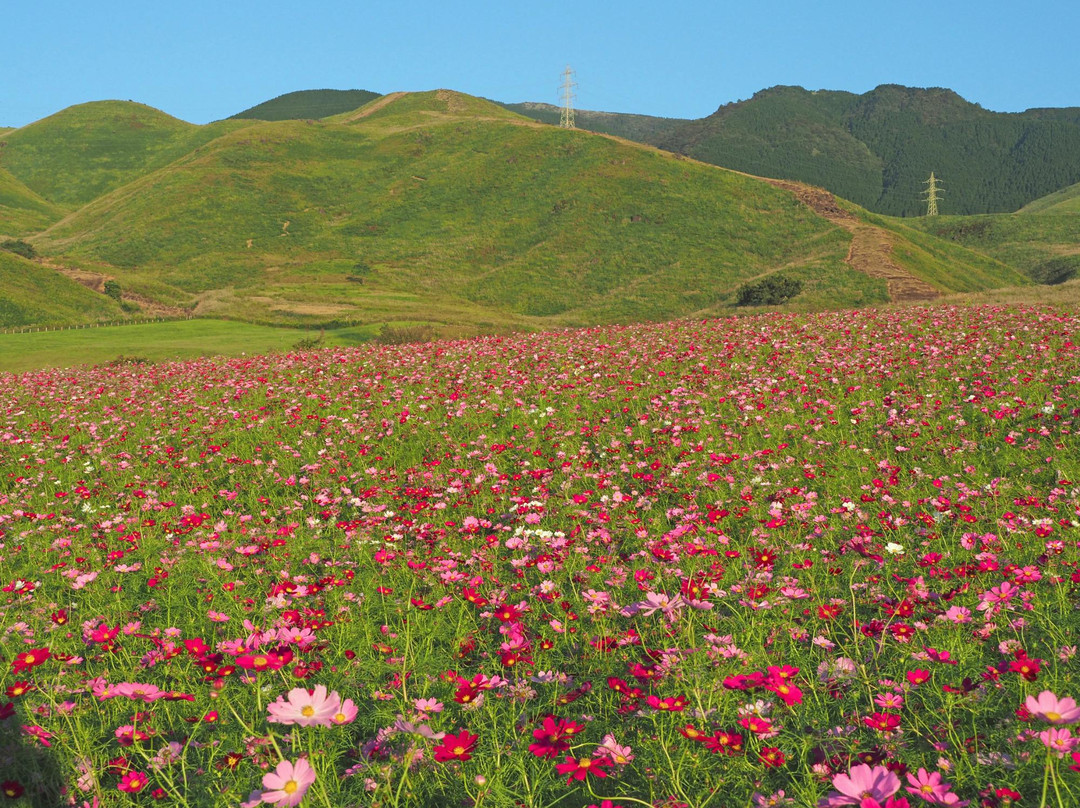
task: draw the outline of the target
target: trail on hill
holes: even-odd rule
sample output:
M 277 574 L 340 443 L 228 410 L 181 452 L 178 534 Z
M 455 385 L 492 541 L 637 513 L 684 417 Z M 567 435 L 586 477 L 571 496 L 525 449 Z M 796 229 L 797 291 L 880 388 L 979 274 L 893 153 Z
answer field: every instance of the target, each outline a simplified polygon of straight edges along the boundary
M 48 258 L 37 258 L 34 263 L 57 272 L 98 293 L 105 294 L 105 282 L 114 278 L 104 274 L 66 266 Z M 182 308 L 165 304 L 141 295 L 124 290 L 121 297 L 125 301 L 135 303 L 140 307 L 142 315 L 153 317 L 176 317 L 185 316 L 188 312 Z
M 834 195 L 822 189 L 788 181 L 765 179 L 772 185 L 792 192 L 804 204 L 821 216 L 849 231 L 853 237 L 845 262 L 855 269 L 872 277 L 885 280 L 890 300 L 894 302 L 908 302 L 930 300 L 940 297 L 940 292 L 898 265 L 891 259 L 892 243 L 888 234 L 882 229 L 864 222 L 839 206 Z
M 407 93 L 399 91 L 390 93 L 364 107 L 361 110 L 345 119 L 346 122 L 352 122 L 366 117 L 383 108 L 389 104 L 407 94 Z

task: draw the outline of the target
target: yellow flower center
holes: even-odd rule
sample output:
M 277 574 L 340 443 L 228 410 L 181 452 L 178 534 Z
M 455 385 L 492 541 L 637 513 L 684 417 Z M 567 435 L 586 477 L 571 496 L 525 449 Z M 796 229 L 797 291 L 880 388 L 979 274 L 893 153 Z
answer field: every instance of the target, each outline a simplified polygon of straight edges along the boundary
M 253 659 L 253 664 L 257 667 L 261 667 L 267 665 L 268 661 L 266 657 L 257 657 Z
M 306 705 L 302 708 L 301 712 L 303 716 L 308 717 L 312 716 L 315 712 L 314 708 L 310 705 Z
M 334 715 L 332 720 L 336 723 L 343 723 L 347 720 L 344 713 L 339 712 Z
M 460 746 L 453 747 L 453 755 L 458 756 L 463 755 L 466 751 L 464 746 Z
M 288 780 L 281 789 L 287 794 L 292 794 L 296 792 L 299 787 L 299 783 L 295 780 Z
M 1061 714 L 1054 712 L 1046 712 L 1044 714 L 1047 720 L 1052 721 L 1057 721 L 1061 719 Z

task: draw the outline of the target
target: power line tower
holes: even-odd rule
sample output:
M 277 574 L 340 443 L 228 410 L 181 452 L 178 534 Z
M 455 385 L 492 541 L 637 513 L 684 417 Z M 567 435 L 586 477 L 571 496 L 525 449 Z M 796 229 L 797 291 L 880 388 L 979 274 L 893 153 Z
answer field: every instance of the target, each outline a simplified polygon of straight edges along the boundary
M 940 180 L 936 178 L 932 171 L 930 177 L 925 183 L 928 187 L 923 193 L 927 204 L 927 216 L 934 216 L 938 215 L 938 209 L 937 204 L 940 199 L 939 193 L 941 190 L 939 187 Z
M 573 105 L 574 97 L 573 88 L 577 86 L 573 79 L 574 74 L 568 64 L 563 73 L 563 82 L 561 86 L 562 106 L 560 125 L 563 128 L 571 129 L 575 128 L 575 117 Z

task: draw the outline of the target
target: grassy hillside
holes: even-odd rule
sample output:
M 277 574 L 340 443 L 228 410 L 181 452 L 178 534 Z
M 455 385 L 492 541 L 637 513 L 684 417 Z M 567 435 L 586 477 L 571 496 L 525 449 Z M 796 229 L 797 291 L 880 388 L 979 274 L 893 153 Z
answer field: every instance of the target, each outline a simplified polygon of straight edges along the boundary
M 121 101 L 100 101 L 74 106 L 1 137 L 0 166 L 40 197 L 55 204 L 77 207 L 169 163 L 222 134 L 250 124 L 238 121 L 221 122 L 207 126 L 189 124 L 145 105 Z
M 0 251 L 0 329 L 30 325 L 72 325 L 88 323 L 122 316 L 120 308 L 112 299 L 91 290 L 51 269 L 39 265 L 8 252 Z
M 349 114 L 321 122 L 265 122 L 221 137 L 199 150 L 90 204 L 35 240 L 39 249 L 76 262 L 107 262 L 126 286 L 129 278 L 149 278 L 199 296 L 199 310 L 257 321 L 313 322 L 337 319 L 417 320 L 526 328 L 548 318 L 567 324 L 668 317 L 727 306 L 743 280 L 783 268 L 804 276 L 808 288 L 799 302 L 811 307 L 883 301 L 884 287 L 843 265 L 849 236 L 797 203 L 790 194 L 756 180 L 585 133 L 540 126 L 481 99 L 441 91 L 406 95 L 364 117 Z
M 792 308 L 819 309 L 886 302 L 886 284 L 845 264 L 853 234 L 802 205 L 789 190 L 674 155 L 582 132 L 545 126 L 485 100 L 442 90 L 381 97 L 356 110 L 320 120 L 257 122 L 200 128 L 158 117 L 159 129 L 181 134 L 160 137 L 159 159 L 184 138 L 200 145 L 150 171 L 144 158 L 140 175 L 80 208 L 30 240 L 54 261 L 114 278 L 129 292 L 206 315 L 277 324 L 426 322 L 446 331 L 549 327 L 731 312 L 740 285 L 780 271 L 805 284 Z M 897 263 L 941 292 L 989 288 L 1022 280 L 1002 266 L 919 233 L 898 231 L 889 238 Z
M 1022 214 L 1046 213 L 1053 214 L 1080 214 L 1080 182 L 1038 199 L 1026 205 L 1018 212 Z
M 1080 275 L 1080 221 L 1075 213 L 1067 213 L 1068 200 L 1043 212 L 959 217 L 943 216 L 912 220 L 911 225 L 938 238 L 966 246 L 1013 266 L 1040 283 L 1056 284 Z
M 942 212 L 961 214 L 1013 211 L 1039 197 L 1080 180 L 1080 109 L 1034 110 L 1019 114 L 993 113 L 943 88 L 923 89 L 884 85 L 862 95 L 781 86 L 763 90 L 747 100 L 722 106 L 713 115 L 694 121 L 660 123 L 661 119 L 637 120 L 643 116 L 607 116 L 602 128 L 589 122 L 581 125 L 649 143 L 719 165 L 763 176 L 796 180 L 823 187 L 874 212 L 909 217 L 923 213 L 922 186 L 932 170 L 946 183 Z M 515 110 L 538 119 L 551 120 L 555 108 L 544 105 L 514 105 Z M 588 121 L 590 113 L 578 112 L 579 120 Z
M 336 90 L 325 89 L 292 92 L 284 94 L 233 115 L 230 119 L 255 119 L 265 121 L 319 119 L 356 109 L 379 97 L 380 94 L 364 90 Z
M 0 237 L 17 237 L 40 231 L 63 216 L 64 209 L 45 200 L 28 188 L 4 169 L 0 167 Z
M 657 142 L 676 128 L 689 122 L 684 119 L 665 118 L 645 115 L 578 110 L 575 113 L 575 125 L 579 128 L 588 131 L 612 135 L 649 144 Z M 500 104 L 507 109 L 545 123 L 556 125 L 560 124 L 562 111 L 560 107 L 548 104 L 526 102 L 522 103 Z

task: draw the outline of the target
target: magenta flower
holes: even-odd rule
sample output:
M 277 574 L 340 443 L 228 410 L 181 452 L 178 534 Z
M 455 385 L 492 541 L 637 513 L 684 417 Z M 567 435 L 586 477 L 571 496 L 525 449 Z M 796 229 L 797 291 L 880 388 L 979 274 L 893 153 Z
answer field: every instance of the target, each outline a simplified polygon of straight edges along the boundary
M 845 805 L 862 805 L 867 798 L 882 804 L 898 791 L 901 785 L 898 776 L 882 765 L 871 767 L 865 764 L 860 764 L 851 768 L 849 772 L 835 775 L 831 781 L 836 791 L 819 801 L 819 808 L 832 808 Z
M 307 791 L 316 778 L 315 772 L 305 758 L 301 758 L 295 763 L 282 760 L 277 766 L 275 771 L 264 775 L 262 781 L 265 790 L 261 795 L 262 802 L 284 806 L 296 806 L 301 802 Z
M 268 705 L 268 722 L 304 726 L 322 725 L 329 726 L 335 722 L 335 716 L 344 710 L 337 692 L 328 693 L 325 685 L 317 685 L 312 692 L 302 688 L 294 688 L 289 691 L 287 702 L 280 696 L 275 703 Z M 342 723 L 347 722 L 348 718 L 343 718 Z
M 1071 697 L 1059 698 L 1052 691 L 1044 690 L 1038 697 L 1028 696 L 1024 704 L 1033 717 L 1054 725 L 1080 723 L 1080 708 Z

